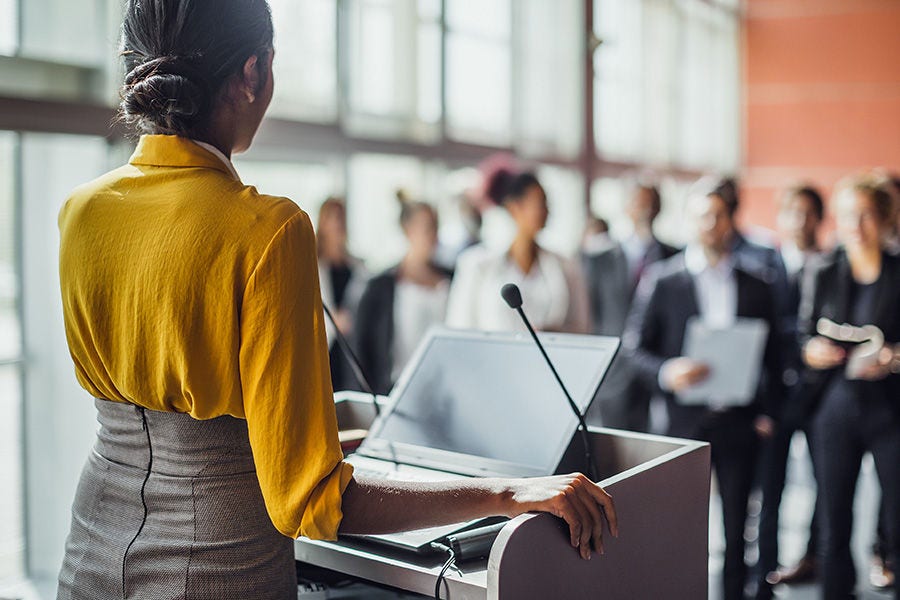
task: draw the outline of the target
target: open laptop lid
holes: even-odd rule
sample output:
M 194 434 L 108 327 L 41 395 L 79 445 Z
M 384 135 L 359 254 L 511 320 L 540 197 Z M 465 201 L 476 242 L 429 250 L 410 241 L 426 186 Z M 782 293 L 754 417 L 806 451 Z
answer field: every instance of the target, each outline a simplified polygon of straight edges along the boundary
M 494 333 L 433 328 L 422 342 L 391 393 L 392 406 L 375 421 L 358 452 L 365 456 L 473 476 L 538 476 L 553 474 L 577 427 L 577 421 L 552 374 L 530 336 L 520 333 Z M 566 334 L 539 334 L 542 341 L 579 409 L 584 412 L 593 398 L 620 344 L 617 338 Z

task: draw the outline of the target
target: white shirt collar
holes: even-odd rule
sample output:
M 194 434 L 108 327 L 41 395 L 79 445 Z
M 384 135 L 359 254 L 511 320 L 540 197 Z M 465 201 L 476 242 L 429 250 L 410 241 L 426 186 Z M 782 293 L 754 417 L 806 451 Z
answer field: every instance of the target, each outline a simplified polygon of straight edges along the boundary
M 707 271 L 714 272 L 723 277 L 730 276 L 734 267 L 733 256 L 730 254 L 719 261 L 718 265 L 711 266 L 706 255 L 701 247 L 697 244 L 689 244 L 685 250 L 685 254 L 684 259 L 686 268 L 691 274 L 695 276 Z
M 192 139 L 191 141 L 214 155 L 226 166 L 231 174 L 235 179 L 240 180 L 240 178 L 233 164 L 229 158 L 222 153 L 219 149 L 212 145 L 201 141 Z

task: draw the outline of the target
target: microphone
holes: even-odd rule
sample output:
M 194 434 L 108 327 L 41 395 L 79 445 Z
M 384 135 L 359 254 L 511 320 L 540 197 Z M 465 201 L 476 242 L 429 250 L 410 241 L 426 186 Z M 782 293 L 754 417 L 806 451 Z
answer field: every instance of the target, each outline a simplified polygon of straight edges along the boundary
M 326 304 L 323 301 L 322 305 L 325 313 L 335 329 L 336 340 L 342 351 L 347 358 L 356 379 L 360 384 L 364 392 L 372 396 L 372 401 L 376 416 L 380 416 L 380 408 L 377 399 L 377 395 L 363 371 L 358 358 L 353 351 L 352 348 L 340 330 L 333 315 Z
M 517 311 L 524 323 L 562 390 L 572 411 L 577 418 L 584 448 L 585 459 L 591 481 L 598 481 L 596 467 L 594 463 L 587 431 L 587 426 L 583 416 L 566 387 L 522 308 L 523 302 L 521 292 L 518 286 L 508 282 L 501 288 L 501 295 L 509 307 Z

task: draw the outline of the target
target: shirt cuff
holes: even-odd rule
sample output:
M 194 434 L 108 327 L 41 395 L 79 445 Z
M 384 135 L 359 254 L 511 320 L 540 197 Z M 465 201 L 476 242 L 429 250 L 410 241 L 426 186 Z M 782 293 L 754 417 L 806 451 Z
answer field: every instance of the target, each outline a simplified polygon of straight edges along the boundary
M 668 377 L 673 365 L 673 361 L 676 359 L 669 359 L 664 361 L 660 367 L 657 378 L 657 382 L 660 388 L 665 392 L 671 393 L 672 391 L 668 384 Z
M 348 463 L 341 461 L 326 478 L 322 480 L 312 493 L 301 521 L 300 530 L 300 535 L 317 540 L 337 540 L 337 532 L 343 516 L 341 508 L 342 495 L 352 477 L 354 467 Z

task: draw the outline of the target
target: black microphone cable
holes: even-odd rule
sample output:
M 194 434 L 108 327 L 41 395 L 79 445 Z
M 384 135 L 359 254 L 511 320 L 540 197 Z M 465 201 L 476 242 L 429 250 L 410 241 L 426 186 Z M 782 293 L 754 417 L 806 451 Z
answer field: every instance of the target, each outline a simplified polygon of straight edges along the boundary
M 510 308 L 516 310 L 526 326 L 531 336 L 549 367 L 562 390 L 571 409 L 577 418 L 584 448 L 584 455 L 589 477 L 593 481 L 598 481 L 597 471 L 591 450 L 586 423 L 583 415 L 578 408 L 534 330 L 522 307 L 523 302 L 520 290 L 516 284 L 508 283 L 501 288 L 501 295 Z
M 454 567 L 457 558 L 456 553 L 451 547 L 437 542 L 430 543 L 431 549 L 445 553 L 449 556 L 443 565 L 439 574 L 436 580 L 434 591 L 434 600 L 440 600 L 441 587 L 445 582 L 446 575 L 450 568 Z
M 335 330 L 335 336 L 337 342 L 347 357 L 355 377 L 362 387 L 364 392 L 371 395 L 376 416 L 380 416 L 381 410 L 377 398 L 377 396 L 363 371 L 358 358 L 347 340 L 340 330 L 334 317 L 327 305 L 323 301 L 322 305 L 325 313 L 331 322 Z

